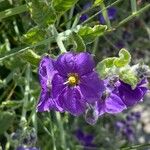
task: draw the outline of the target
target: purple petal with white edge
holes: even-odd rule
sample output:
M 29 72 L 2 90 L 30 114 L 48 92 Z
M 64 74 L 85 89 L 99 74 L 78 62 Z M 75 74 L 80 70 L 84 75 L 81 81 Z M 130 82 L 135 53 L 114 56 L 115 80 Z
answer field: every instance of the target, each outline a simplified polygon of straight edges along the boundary
M 99 99 L 102 94 L 102 92 L 103 92 L 105 88 L 104 86 L 104 82 L 101 80 L 99 78 L 98 74 L 96 72 L 92 72 L 92 73 L 87 74 L 83 76 L 80 78 L 80 82 L 79 86 L 82 94 L 85 99 L 88 103 L 92 103 Z
M 126 106 L 132 106 L 134 105 L 143 99 L 144 96 L 146 92 L 145 86 L 144 88 L 142 87 L 138 87 L 138 86 L 133 90 L 130 85 L 129 85 L 125 83 L 121 82 L 121 84 L 118 88 L 119 91 L 119 95 L 122 99 Z
M 52 89 L 51 93 L 53 98 L 57 98 L 62 92 L 65 87 L 66 87 L 65 83 L 67 80 L 68 79 L 64 80 L 66 79 L 64 78 L 58 74 L 55 74 L 52 81 Z
M 50 93 L 51 92 L 47 91 L 42 90 L 40 96 L 39 102 L 37 106 L 37 111 L 39 112 L 50 111 L 50 110 L 55 108 L 55 106 L 53 100 L 52 101 Z
M 38 72 L 41 85 L 41 86 L 43 89 L 47 89 L 47 84 L 51 84 L 51 82 L 52 78 L 56 71 L 54 67 L 54 63 L 55 63 L 53 59 L 52 59 L 48 56 L 44 56 L 41 60 L 39 66 L 39 68 Z
M 104 100 L 99 100 L 97 106 L 99 114 L 99 116 L 104 115 L 102 114 L 106 113 L 114 114 L 122 112 L 125 108 L 126 110 L 126 106 L 120 98 L 115 94 L 111 93 L 111 95 L 109 97 Z
M 83 101 L 82 96 L 80 92 L 77 87 L 66 87 L 59 96 L 58 98 L 58 102 L 61 107 L 65 109 L 63 110 L 70 112 L 72 115 L 77 116 L 82 114 L 85 110 L 85 104 L 86 106 L 84 99 Z

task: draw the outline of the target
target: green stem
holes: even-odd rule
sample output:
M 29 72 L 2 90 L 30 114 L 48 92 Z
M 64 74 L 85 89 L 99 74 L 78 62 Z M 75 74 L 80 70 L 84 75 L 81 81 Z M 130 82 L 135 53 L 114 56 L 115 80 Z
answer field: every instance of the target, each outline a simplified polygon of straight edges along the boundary
M 28 11 L 27 5 L 25 3 L 24 5 L 18 6 L 17 7 L 8 9 L 1 12 L 0 13 L 0 21 L 1 23 L 2 19 L 13 16 L 14 15 L 22 13 L 26 11 Z
M 79 15 L 77 15 L 75 19 L 71 28 L 74 29 L 77 25 L 79 21 Z
M 80 24 L 85 24 L 95 17 L 103 11 L 111 7 L 112 6 L 116 5 L 122 1 L 124 0 L 118 0 L 113 3 L 107 6 L 103 9 L 96 13 L 90 17 L 85 21 L 82 23 Z
M 30 85 L 30 64 L 27 64 L 26 74 L 25 85 L 25 86 L 24 101 L 23 106 L 21 119 L 21 123 L 26 123 L 26 109 L 29 99 Z
M 121 21 L 116 27 L 117 28 L 123 25 L 135 17 L 147 10 L 150 9 L 150 4 L 146 5 L 146 6 L 142 8 L 138 11 L 130 16 Z
M 99 41 L 99 37 L 97 37 L 94 42 L 93 49 L 93 54 L 96 55 L 96 53 Z
M 121 148 L 121 150 L 132 150 L 142 148 L 149 147 L 150 145 L 149 143 L 147 144 L 136 145 L 124 148 Z
M 101 7 L 102 11 L 103 9 L 102 13 L 106 22 L 108 28 L 110 29 L 111 28 L 111 24 L 108 16 L 107 9 L 104 3 L 105 2 L 103 2 L 100 7 Z
M 50 124 L 51 134 L 53 145 L 53 150 L 54 150 L 58 149 L 56 148 L 55 139 L 54 132 L 53 132 L 52 119 L 50 113 L 49 114 L 49 118 Z
M 59 129 L 60 129 L 61 142 L 62 144 L 60 145 L 62 145 L 64 150 L 67 150 L 66 144 L 65 133 L 64 131 L 63 124 L 60 113 L 58 112 L 56 112 L 56 117 Z
M 65 53 L 67 51 L 63 43 L 63 41 L 61 37 L 60 37 L 58 32 L 57 31 L 57 30 L 53 24 L 52 28 L 52 32 L 56 40 L 58 46 L 61 52 L 61 53 Z
M 137 4 L 136 0 L 130 0 L 131 4 L 132 14 L 136 13 L 137 9 Z

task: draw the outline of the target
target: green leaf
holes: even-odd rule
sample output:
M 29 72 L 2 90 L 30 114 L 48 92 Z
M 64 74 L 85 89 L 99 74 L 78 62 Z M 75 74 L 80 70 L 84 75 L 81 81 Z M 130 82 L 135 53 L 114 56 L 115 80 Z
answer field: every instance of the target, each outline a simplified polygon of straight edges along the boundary
M 30 49 L 26 51 L 20 55 L 21 57 L 22 58 L 26 61 L 33 65 L 38 66 L 39 62 L 41 58 L 40 56 L 35 53 L 35 52 Z
M 79 0 L 53 0 L 52 2 L 52 6 L 53 6 L 57 14 L 57 15 L 61 15 L 67 11 L 68 10 L 72 8 L 78 1 Z
M 57 19 L 56 16 L 54 9 L 49 5 L 49 7 L 44 1 L 36 0 L 32 0 L 32 2 L 33 3 L 29 4 L 29 11 L 30 9 L 32 19 L 34 20 L 37 25 L 44 27 L 46 27 L 55 23 L 56 19 Z
M 96 37 L 101 36 L 103 35 L 107 28 L 107 26 L 105 25 L 95 25 L 92 29 L 92 27 L 85 26 L 80 28 L 78 32 L 78 34 L 82 37 L 86 44 L 87 43 L 88 45 L 88 43 L 92 43 L 95 39 Z
M 0 55 L 6 54 L 4 53 L 7 51 L 6 44 L 2 44 L 1 46 L 0 44 Z
M 75 46 L 75 50 L 78 52 L 82 52 L 86 50 L 86 47 L 83 40 L 81 36 L 78 35 L 78 33 L 72 32 L 71 36 L 73 43 L 74 41 Z
M 94 5 L 94 6 L 98 6 L 102 4 L 103 0 L 95 0 Z
M 10 129 L 8 128 L 12 125 L 15 115 L 16 114 L 9 112 L 2 112 L 1 110 L 0 115 L 0 134 L 2 134 L 8 129 Z
M 121 71 L 120 70 L 119 76 L 120 80 L 121 80 L 126 83 L 132 86 L 133 90 L 134 89 L 139 81 L 138 80 L 138 79 L 135 74 L 131 69 L 125 69 Z
M 105 78 L 108 74 L 110 69 L 111 68 L 115 65 L 113 63 L 116 58 L 117 57 L 110 57 L 112 58 L 107 58 L 97 64 L 96 70 L 97 70 L 101 77 L 101 78 Z
M 2 102 L 1 106 L 0 107 L 3 108 L 5 107 L 10 108 L 17 108 L 21 106 L 23 102 L 22 101 L 18 101 L 10 100 L 8 101 L 6 101 Z
M 129 52 L 125 49 L 121 49 L 119 53 L 119 58 L 116 58 L 114 62 L 114 65 L 117 67 L 123 67 L 128 64 L 129 64 L 131 60 L 131 56 Z
M 40 41 L 41 41 L 45 39 L 46 32 L 45 31 L 40 29 L 36 26 L 36 27 L 31 28 L 26 34 L 24 34 L 21 40 L 23 42 L 30 45 L 30 44 L 34 45 L 32 44 L 36 44 Z

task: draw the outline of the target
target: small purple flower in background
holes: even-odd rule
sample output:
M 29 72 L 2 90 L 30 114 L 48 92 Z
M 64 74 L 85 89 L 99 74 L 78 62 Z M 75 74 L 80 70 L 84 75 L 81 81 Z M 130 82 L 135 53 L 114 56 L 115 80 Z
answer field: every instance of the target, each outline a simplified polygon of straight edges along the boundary
M 53 60 L 49 57 L 47 56 L 42 59 L 39 66 L 39 74 L 42 90 L 39 103 L 37 107 L 38 112 L 39 111 L 48 111 L 52 109 L 54 109 L 60 111 L 67 111 L 72 114 L 76 116 L 81 114 L 84 113 L 86 108 L 87 104 L 92 104 L 96 101 L 98 100 L 105 88 L 102 80 L 100 80 L 98 75 L 95 71 L 95 65 L 94 61 L 92 57 L 89 53 L 85 52 L 79 53 L 72 53 L 68 52 L 68 53 L 63 54 L 58 57 L 57 60 Z
M 81 14 L 80 21 L 83 22 L 89 18 L 88 14 L 83 14 L 82 16 Z
M 117 121 L 115 125 L 116 127 L 117 133 L 121 133 L 123 137 L 124 135 L 128 141 L 134 141 L 135 137 L 135 131 L 134 126 L 137 122 L 138 120 L 139 122 L 140 116 L 140 112 L 131 112 L 130 114 L 126 116 L 126 119 L 119 121 Z
M 20 146 L 19 147 L 18 146 L 16 150 L 41 150 L 39 148 L 33 147 Z
M 107 9 L 108 19 L 110 20 L 114 20 L 115 19 L 117 15 L 117 11 L 116 8 L 112 7 L 111 7 Z M 99 17 L 99 21 L 101 24 L 105 24 L 106 21 L 105 20 L 103 15 L 102 14 L 101 12 L 98 17 Z
M 87 150 L 92 148 L 93 146 L 93 148 L 97 146 L 94 144 L 93 145 L 94 136 L 90 134 L 86 134 L 80 129 L 78 129 L 75 134 L 76 136 L 76 137 L 81 144 L 82 145 L 84 146 L 84 150 Z
M 118 49 L 121 49 L 125 47 L 125 43 L 121 40 L 120 40 L 116 42 L 115 45 Z
M 87 14 L 82 14 L 80 18 L 80 21 L 83 22 L 89 18 L 89 15 Z M 83 6 L 83 10 L 87 10 L 88 9 L 93 5 L 91 4 L 93 3 L 89 2 L 87 4 Z

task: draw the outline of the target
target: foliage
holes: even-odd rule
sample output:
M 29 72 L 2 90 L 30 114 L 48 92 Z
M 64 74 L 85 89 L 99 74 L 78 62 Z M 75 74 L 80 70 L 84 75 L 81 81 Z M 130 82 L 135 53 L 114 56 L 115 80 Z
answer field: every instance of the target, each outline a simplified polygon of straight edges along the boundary
M 0 149 L 9 150 L 16 149 L 19 145 L 24 145 L 28 147 L 33 146 L 39 147 L 42 150 L 78 150 L 86 148 L 84 143 L 78 140 L 75 133 L 79 128 L 84 131 L 86 136 L 91 134 L 95 137 L 91 144 L 95 144 L 93 149 L 109 150 L 124 149 L 135 149 L 149 147 L 149 137 L 142 125 L 147 126 L 143 120 L 133 127 L 138 131 L 133 141 L 123 138 L 122 135 L 117 133 L 114 125 L 117 120 L 124 119 L 127 113 L 132 111 L 131 109 L 127 110 L 122 113 L 115 115 L 105 115 L 99 118 L 99 121 L 93 126 L 88 125 L 83 118 L 83 116 L 74 117 L 67 113 L 61 113 L 53 111 L 40 113 L 36 112 L 36 106 L 38 102 L 40 93 L 40 86 L 37 72 L 40 60 L 44 56 L 49 56 L 54 59 L 57 59 L 59 55 L 68 51 L 73 51 L 74 53 L 89 52 L 94 57 L 96 64 L 96 70 L 102 80 L 114 76 L 120 78 L 118 79 L 131 86 L 134 91 L 141 79 L 150 77 L 150 57 L 149 48 L 150 30 L 149 26 L 150 22 L 148 13 L 150 6 L 149 1 L 131 0 L 124 1 L 122 0 L 111 1 L 97 0 L 89 1 L 85 0 L 22 0 L 18 1 L 14 0 L 0 0 L 0 90 Z M 117 15 L 112 20 L 107 12 L 113 6 L 117 11 Z M 85 112 L 85 116 L 88 115 L 93 117 L 93 106 L 88 106 L 89 111 Z M 149 103 L 146 101 L 140 105 L 145 112 L 149 106 Z M 144 143 L 141 144 L 140 137 L 144 138 Z M 105 18 L 102 24 L 100 17 Z M 82 16 L 86 20 L 82 21 Z M 83 141 L 86 139 L 82 137 Z

